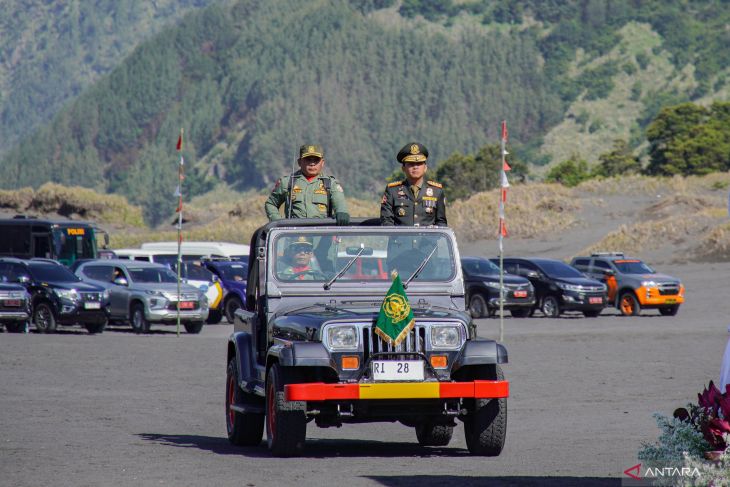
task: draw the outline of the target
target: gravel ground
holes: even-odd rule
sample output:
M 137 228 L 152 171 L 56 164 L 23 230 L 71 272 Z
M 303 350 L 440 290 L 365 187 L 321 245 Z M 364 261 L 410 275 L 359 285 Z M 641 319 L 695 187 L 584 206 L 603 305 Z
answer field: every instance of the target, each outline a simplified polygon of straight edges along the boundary
M 729 263 L 663 266 L 660 271 L 681 277 L 688 287 L 688 300 L 676 317 L 662 317 L 654 310 L 637 317 L 622 317 L 613 309 L 594 319 L 569 314 L 559 319 L 534 318 L 504 319 L 505 339 L 511 362 L 503 369 L 511 383 L 507 443 L 500 458 L 469 457 L 460 425 L 449 447 L 420 448 L 413 430 L 398 424 L 347 425 L 341 428 L 319 429 L 311 423 L 304 458 L 272 459 L 264 447 L 236 448 L 227 443 L 224 418 L 225 348 L 231 325 L 207 326 L 199 336 L 175 335 L 173 328 L 157 328 L 152 335 L 136 336 L 122 328 L 112 328 L 96 337 L 73 327 L 54 335 L 13 335 L 0 333 L 0 486 L 136 486 L 143 485 L 206 486 L 329 486 L 508 485 L 551 486 L 620 485 L 624 470 L 634 465 L 641 442 L 654 441 L 658 432 L 651 414 L 657 410 L 666 414 L 694 399 L 711 378 L 716 380 L 727 337 Z M 500 319 L 484 319 L 477 322 L 481 336 L 498 338 Z

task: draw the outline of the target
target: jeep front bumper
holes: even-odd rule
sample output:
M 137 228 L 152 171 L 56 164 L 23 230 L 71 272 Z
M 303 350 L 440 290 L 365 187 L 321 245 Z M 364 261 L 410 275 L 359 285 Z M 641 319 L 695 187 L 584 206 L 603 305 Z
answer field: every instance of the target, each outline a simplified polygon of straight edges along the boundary
M 314 383 L 292 384 L 285 385 L 285 398 L 289 401 L 326 401 L 388 399 L 444 399 L 467 398 L 507 398 L 509 394 L 509 381 L 502 381 L 479 380 L 471 382 L 407 382 L 363 383 Z

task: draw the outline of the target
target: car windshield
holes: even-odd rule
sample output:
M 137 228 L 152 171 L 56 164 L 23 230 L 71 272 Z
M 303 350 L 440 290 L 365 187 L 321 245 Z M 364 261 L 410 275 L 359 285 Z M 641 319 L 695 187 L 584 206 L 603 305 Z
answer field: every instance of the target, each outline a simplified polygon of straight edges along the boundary
M 211 282 L 213 279 L 213 274 L 208 270 L 196 264 L 190 263 L 186 263 L 183 266 L 183 277 L 184 277 L 190 280 Z
M 33 263 L 29 265 L 30 271 L 35 280 L 41 281 L 64 282 L 77 282 L 81 280 L 66 267 L 61 265 L 48 263 Z
M 238 262 L 235 263 L 225 264 L 220 263 L 216 265 L 216 268 L 224 280 L 233 281 L 245 281 L 247 278 L 247 265 Z
M 631 274 L 652 274 L 656 272 L 653 269 L 641 261 L 637 260 L 624 261 L 613 261 L 620 273 Z
M 499 267 L 487 259 L 471 259 L 462 261 L 462 264 L 465 271 L 471 275 L 484 275 L 499 274 Z
M 562 262 L 556 261 L 542 261 L 538 264 L 541 268 L 548 276 L 556 278 L 577 278 L 586 277 L 581 272 L 570 266 Z
M 133 282 L 140 283 L 174 283 L 177 281 L 177 277 L 173 272 L 166 268 L 152 268 L 148 267 L 134 268 L 131 267 L 127 269 Z
M 361 254 L 343 276 L 338 279 L 338 283 L 350 281 L 390 281 L 392 271 L 397 271 L 403 281 L 407 280 L 435 247 L 435 252 L 415 281 L 444 281 L 452 279 L 455 274 L 455 257 L 449 236 L 444 233 L 394 230 L 390 232 L 374 232 L 370 231 L 338 233 L 336 229 L 332 230 L 279 234 L 274 241 L 274 273 L 277 279 L 283 281 L 312 280 L 326 282 L 342 269 L 362 250 Z

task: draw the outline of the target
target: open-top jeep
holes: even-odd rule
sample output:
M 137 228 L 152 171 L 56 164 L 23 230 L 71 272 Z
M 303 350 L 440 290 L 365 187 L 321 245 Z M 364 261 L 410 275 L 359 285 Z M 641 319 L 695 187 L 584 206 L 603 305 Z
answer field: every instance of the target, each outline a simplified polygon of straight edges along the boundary
M 464 422 L 467 447 L 473 455 L 497 456 L 503 448 L 506 432 L 508 388 L 500 364 L 507 363 L 507 350 L 494 340 L 480 339 L 465 308 L 464 287 L 456 239 L 450 228 L 380 227 L 378 219 L 356 220 L 348 227 L 337 227 L 332 220 L 297 220 L 271 222 L 253 233 L 245 309 L 237 310 L 227 352 L 226 420 L 229 441 L 237 445 L 259 445 L 266 427 L 268 446 L 276 457 L 302 454 L 308 421 L 322 427 L 377 421 L 400 422 L 414 428 L 420 445 L 441 446 L 450 443 L 456 418 Z M 415 324 L 398 345 L 391 345 L 375 332 L 376 322 L 395 270 L 401 278 L 409 302 L 391 306 L 389 311 L 413 311 Z M 389 275 L 347 272 L 364 255 L 370 259 L 377 255 Z M 343 264 L 343 251 L 350 259 Z

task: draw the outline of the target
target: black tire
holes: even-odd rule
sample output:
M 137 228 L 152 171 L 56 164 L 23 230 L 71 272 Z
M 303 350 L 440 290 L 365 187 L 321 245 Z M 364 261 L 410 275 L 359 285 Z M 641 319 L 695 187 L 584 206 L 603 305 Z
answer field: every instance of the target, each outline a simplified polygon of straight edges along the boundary
M 476 294 L 470 297 L 469 304 L 469 310 L 473 318 L 480 318 L 485 316 L 489 314 L 489 311 L 486 302 L 482 296 L 478 294 Z
M 57 322 L 51 305 L 47 302 L 41 302 L 36 304 L 33 311 L 33 321 L 38 332 L 43 333 L 55 333 L 57 326 Z
M 200 321 L 202 322 L 187 322 L 183 323 L 183 325 L 187 333 L 192 334 L 198 334 L 201 332 L 204 325 L 204 322 Z
M 225 315 L 228 322 L 232 324 L 234 321 L 234 314 L 236 310 L 242 307 L 242 301 L 236 296 L 229 298 L 225 303 Z
M 662 316 L 674 316 L 678 313 L 679 305 L 671 305 L 673 306 L 659 308 L 659 311 Z
M 306 402 L 300 401 L 286 401 L 284 394 L 284 385 L 291 382 L 288 376 L 292 375 L 286 367 L 281 367 L 276 363 L 271 366 L 267 374 L 266 393 L 266 429 L 268 446 L 274 456 L 283 457 L 298 456 L 302 453 L 306 437 Z
M 207 318 L 206 321 L 207 324 L 217 324 L 221 321 L 222 317 L 222 313 L 220 309 L 215 309 L 217 310 L 209 310 L 209 313 Z
M 103 321 L 105 322 L 90 324 L 92 323 L 88 323 L 84 325 L 84 326 L 90 334 L 102 334 L 105 329 L 107 325 L 107 321 Z
M 421 446 L 447 446 L 452 439 L 454 427 L 449 425 L 435 424 L 429 422 L 425 422 L 417 425 L 415 428 L 418 441 Z
M 228 363 L 227 376 L 226 407 L 226 419 L 228 438 L 232 444 L 240 446 L 256 446 L 260 444 L 263 437 L 264 419 L 264 413 L 238 412 L 230 408 L 232 404 L 240 405 L 247 403 L 246 398 L 247 394 L 238 386 L 238 369 L 235 357 Z
M 531 309 L 527 308 L 520 308 L 518 309 L 514 309 L 510 310 L 511 316 L 517 318 L 529 317 Z
M 507 398 L 497 399 L 475 399 L 473 408 L 464 419 L 464 428 L 467 447 L 472 455 L 485 456 L 498 456 L 503 449 L 506 437 L 507 419 Z M 487 377 L 474 377 L 475 379 L 504 380 L 504 375 L 499 365 L 484 366 Z
M 619 309 L 624 316 L 638 316 L 641 312 L 641 306 L 637 298 L 633 292 L 625 292 L 620 295 L 619 301 Z
M 587 311 L 583 311 L 584 316 L 587 317 L 595 318 L 596 317 L 601 313 L 601 310 L 585 310 Z
M 138 334 L 145 333 L 145 334 L 150 332 L 150 325 L 149 321 L 145 318 L 144 308 L 143 304 L 139 303 L 135 303 L 132 307 L 131 317 L 130 321 L 133 331 Z
M 8 333 L 28 333 L 30 326 L 29 322 L 25 321 L 21 321 L 19 322 L 11 322 L 5 323 L 5 327 Z
M 560 305 L 559 301 L 557 297 L 552 295 L 548 295 L 543 298 L 541 305 L 541 310 L 543 314 L 547 317 L 554 318 L 559 317 L 561 313 Z

